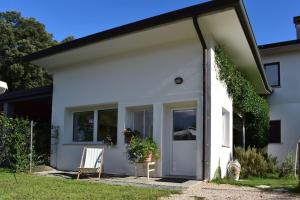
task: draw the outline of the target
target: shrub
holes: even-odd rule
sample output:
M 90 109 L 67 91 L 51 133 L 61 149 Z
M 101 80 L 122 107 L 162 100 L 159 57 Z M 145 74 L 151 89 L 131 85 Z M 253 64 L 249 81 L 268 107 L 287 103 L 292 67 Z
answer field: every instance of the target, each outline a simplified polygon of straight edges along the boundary
M 8 167 L 16 171 L 24 171 L 28 168 L 29 164 L 30 146 L 30 124 L 28 120 L 22 119 L 17 119 L 7 118 L 0 114 L 0 166 Z
M 45 123 L 39 122 L 35 124 L 33 131 L 33 136 L 34 152 L 35 152 L 33 156 L 34 156 L 34 160 L 35 164 L 44 164 L 49 165 L 50 163 L 50 155 L 51 135 L 51 124 L 49 123 Z
M 271 174 L 277 174 L 279 172 L 277 157 L 271 155 L 267 153 L 267 149 L 265 148 L 261 150 L 260 151 L 265 159 L 267 163 L 267 172 Z
M 295 159 L 291 153 L 288 153 L 288 154 L 285 159 L 282 163 L 280 168 L 280 172 L 279 176 L 282 177 L 289 177 L 294 176 L 295 172 L 294 166 L 295 164 Z
M 214 174 L 213 180 L 221 180 L 222 178 L 222 173 L 220 165 L 220 158 L 219 161 L 218 166 Z
M 217 65 L 219 79 L 225 83 L 227 87 L 227 91 L 230 97 L 232 97 L 233 103 L 234 108 L 240 112 L 244 116 L 245 120 L 246 136 L 246 144 L 252 146 L 263 147 L 267 145 L 267 135 L 269 127 L 269 106 L 267 101 L 262 97 L 258 95 L 254 87 L 245 77 L 238 69 L 236 65 L 232 61 L 223 48 L 219 46 L 220 47 L 216 47 L 216 53 L 215 57 Z
M 158 159 L 159 155 L 159 151 L 157 146 L 155 142 L 150 138 L 142 139 L 144 138 L 136 137 L 132 137 L 129 144 L 128 143 L 127 150 L 128 160 L 131 162 L 143 162 L 146 160 L 150 153 L 152 153 L 152 156 L 156 159 Z
M 235 150 L 235 158 L 240 162 L 241 166 L 241 172 L 240 177 L 244 178 L 252 176 L 266 176 L 268 171 L 268 164 L 261 152 L 260 152 L 255 148 L 250 148 L 250 147 L 246 150 L 240 147 L 237 147 L 233 150 Z

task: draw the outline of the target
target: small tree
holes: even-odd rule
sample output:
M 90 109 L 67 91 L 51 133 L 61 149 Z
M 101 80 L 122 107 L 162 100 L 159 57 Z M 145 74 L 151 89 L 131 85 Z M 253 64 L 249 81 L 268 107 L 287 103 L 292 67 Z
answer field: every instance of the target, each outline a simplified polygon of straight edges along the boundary
M 20 61 L 22 57 L 28 54 L 59 44 L 55 39 L 54 41 L 52 34 L 47 32 L 44 25 L 33 18 L 23 18 L 20 13 L 12 11 L 13 12 L 0 12 L 0 80 L 7 82 L 9 90 L 29 89 L 49 85 L 53 82 L 51 77 L 44 68 Z M 61 42 L 67 42 L 73 40 L 75 37 L 69 36 Z

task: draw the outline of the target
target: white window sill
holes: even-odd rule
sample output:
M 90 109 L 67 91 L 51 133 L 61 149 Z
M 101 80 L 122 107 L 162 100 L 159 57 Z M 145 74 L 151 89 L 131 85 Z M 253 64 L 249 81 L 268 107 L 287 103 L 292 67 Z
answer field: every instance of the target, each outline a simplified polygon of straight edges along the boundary
M 71 142 L 69 143 L 65 143 L 62 145 L 98 145 L 105 146 L 107 145 L 102 142 Z

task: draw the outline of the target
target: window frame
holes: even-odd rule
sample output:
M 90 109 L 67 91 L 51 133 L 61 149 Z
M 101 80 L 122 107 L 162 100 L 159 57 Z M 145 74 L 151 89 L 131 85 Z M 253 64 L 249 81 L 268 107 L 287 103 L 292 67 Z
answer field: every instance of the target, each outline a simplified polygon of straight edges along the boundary
M 281 86 L 281 81 L 280 70 L 281 72 L 280 67 L 280 62 L 272 62 L 270 63 L 265 63 L 264 66 L 265 74 L 266 72 L 266 68 L 269 66 L 277 65 L 277 74 L 278 84 L 276 85 L 271 85 L 271 87 L 278 88 L 282 87 Z M 266 75 L 267 77 L 267 74 Z
M 192 142 L 197 141 L 198 135 L 198 127 L 199 129 L 197 121 L 198 117 L 198 111 L 197 107 L 193 106 L 187 106 L 189 107 L 184 107 L 172 108 L 171 111 L 171 125 L 170 129 L 171 131 L 170 138 L 171 136 L 171 141 L 174 142 L 178 141 L 181 142 L 179 141 Z M 196 128 L 195 126 L 196 132 L 195 139 L 187 140 L 174 140 L 174 112 L 179 111 L 185 111 L 187 110 L 191 111 L 191 110 L 195 111 L 196 125 L 195 124 Z
M 282 144 L 282 138 L 281 129 L 282 125 L 281 127 L 281 121 L 283 120 L 279 119 L 275 119 L 277 120 L 270 120 L 269 123 L 270 124 L 269 131 L 268 144 Z M 279 142 L 271 141 L 270 142 L 271 129 L 270 131 L 271 127 L 271 122 L 279 122 L 280 129 L 279 130 Z
M 231 143 L 230 140 L 231 142 L 230 126 L 231 122 L 230 124 L 230 112 L 224 108 L 222 108 L 222 147 L 226 147 L 229 148 L 231 147 Z M 224 122 L 225 120 L 225 124 Z
M 144 134 L 142 135 L 144 139 L 145 137 L 146 139 L 146 113 L 147 111 L 151 111 L 152 113 L 152 130 L 151 137 L 149 138 L 153 138 L 153 129 L 154 123 L 153 125 L 154 120 L 153 115 L 153 109 L 149 108 L 143 108 L 141 109 L 135 109 L 131 111 L 132 113 L 132 125 L 133 129 L 131 130 L 136 130 L 135 125 L 135 112 L 143 112 L 143 132 L 140 134 Z
M 118 111 L 119 113 L 118 108 L 114 107 L 110 107 L 110 108 L 97 109 L 96 108 L 95 113 L 97 117 L 95 119 L 96 126 L 94 127 L 96 128 L 95 132 L 93 136 L 94 136 L 93 141 L 95 141 L 95 142 L 104 144 L 104 141 L 102 140 L 98 140 L 99 126 L 99 110 L 100 112 L 103 111 L 112 110 L 116 110 L 117 112 L 117 125 L 116 123 L 117 129 L 116 136 L 116 141 L 115 146 L 118 142 Z
M 105 110 L 109 110 L 116 109 L 119 114 L 119 107 L 115 104 L 111 104 L 109 105 L 105 105 L 98 107 L 92 107 L 78 108 L 74 108 L 70 110 L 71 118 L 70 124 L 72 128 L 71 129 L 72 134 L 71 143 L 78 144 L 106 144 L 102 141 L 98 141 L 97 139 L 98 133 L 98 111 Z M 93 140 L 91 141 L 75 141 L 74 138 L 74 114 L 76 113 L 80 113 L 83 112 L 93 112 L 94 116 L 93 134 Z M 117 116 L 117 135 L 116 146 L 118 143 L 118 125 L 119 115 L 118 113 Z
M 95 115 L 93 110 L 83 110 L 81 111 L 76 111 L 72 112 L 72 142 L 79 143 L 89 143 L 94 141 L 94 136 L 95 120 Z M 88 140 L 76 141 L 75 138 L 75 114 L 82 113 L 87 113 L 89 112 L 93 113 L 93 125 L 92 136 L 92 140 Z

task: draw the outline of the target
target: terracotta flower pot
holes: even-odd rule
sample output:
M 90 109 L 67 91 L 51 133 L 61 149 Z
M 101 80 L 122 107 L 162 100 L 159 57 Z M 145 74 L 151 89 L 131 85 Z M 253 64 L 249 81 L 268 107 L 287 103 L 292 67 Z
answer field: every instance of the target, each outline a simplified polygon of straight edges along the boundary
M 152 157 L 153 157 L 151 152 L 145 160 L 145 162 L 151 162 L 152 161 Z

